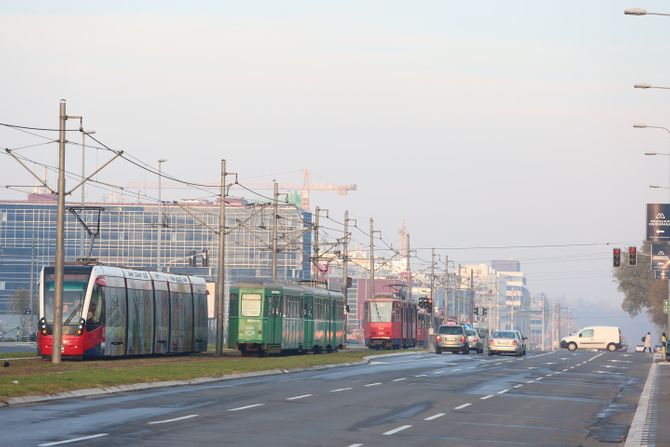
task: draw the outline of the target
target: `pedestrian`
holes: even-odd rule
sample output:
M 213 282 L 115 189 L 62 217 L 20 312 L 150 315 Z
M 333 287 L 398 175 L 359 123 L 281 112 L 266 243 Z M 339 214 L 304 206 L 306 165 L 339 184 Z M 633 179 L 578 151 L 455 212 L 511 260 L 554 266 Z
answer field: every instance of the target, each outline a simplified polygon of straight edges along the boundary
M 667 337 L 665 332 L 663 332 L 661 338 L 662 356 L 665 358 L 667 350 Z
M 653 353 L 652 348 L 651 339 L 651 335 L 649 331 L 644 338 L 644 350 L 645 352 L 648 347 L 650 353 Z

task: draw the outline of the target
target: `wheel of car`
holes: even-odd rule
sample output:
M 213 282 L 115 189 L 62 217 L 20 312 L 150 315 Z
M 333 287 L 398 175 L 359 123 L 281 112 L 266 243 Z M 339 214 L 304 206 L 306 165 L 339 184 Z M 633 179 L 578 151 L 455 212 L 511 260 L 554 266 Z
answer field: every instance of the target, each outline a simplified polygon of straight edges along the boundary
M 482 354 L 483 352 L 483 347 L 481 348 L 477 351 L 477 353 Z
M 489 350 L 488 353 L 489 357 L 490 356 L 494 355 L 494 351 Z
M 435 352 L 436 354 L 440 354 L 443 352 L 439 349 L 441 348 L 435 348 Z
M 617 349 L 616 344 L 612 343 L 609 343 L 607 346 L 607 350 L 610 352 L 615 352 Z
M 567 347 L 569 351 L 574 351 L 578 348 L 577 347 L 576 343 L 572 342 L 570 342 Z
M 470 351 L 469 346 L 464 349 L 466 350 L 463 350 L 463 354 L 469 354 Z

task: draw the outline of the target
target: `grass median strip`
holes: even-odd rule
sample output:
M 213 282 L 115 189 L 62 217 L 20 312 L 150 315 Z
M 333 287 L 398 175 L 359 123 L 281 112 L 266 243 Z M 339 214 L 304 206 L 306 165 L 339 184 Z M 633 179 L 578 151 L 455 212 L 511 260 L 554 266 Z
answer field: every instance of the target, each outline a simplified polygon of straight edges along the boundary
M 63 360 L 60 364 L 52 364 L 49 359 L 28 358 L 11 361 L 9 367 L 0 368 L 0 402 L 12 397 L 33 395 L 52 394 L 82 389 L 101 388 L 133 384 L 223 377 L 234 374 L 277 370 L 282 371 L 335 364 L 360 362 L 364 357 L 381 352 L 357 349 L 355 350 L 342 350 L 336 353 L 317 355 L 309 354 L 303 355 L 268 357 L 242 357 L 234 352 L 228 352 L 222 357 L 215 356 L 211 353 L 187 356 L 151 357 L 108 360 L 80 361 Z

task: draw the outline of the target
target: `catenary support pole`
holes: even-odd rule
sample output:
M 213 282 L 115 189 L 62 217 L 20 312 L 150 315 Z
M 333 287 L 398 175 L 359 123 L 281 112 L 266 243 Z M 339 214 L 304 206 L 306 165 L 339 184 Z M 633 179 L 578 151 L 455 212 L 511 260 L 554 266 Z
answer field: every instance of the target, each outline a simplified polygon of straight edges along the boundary
M 271 257 L 272 265 L 272 280 L 275 281 L 277 280 L 277 267 L 278 245 L 278 227 L 278 195 L 279 197 L 278 189 L 279 185 L 275 180 L 274 184 L 273 205 L 273 214 L 272 237 L 272 259 Z
M 225 332 L 224 325 L 224 306 L 225 260 L 225 189 L 226 161 L 221 159 L 220 207 L 219 216 L 219 226 L 218 233 L 219 237 L 218 244 L 218 265 L 216 295 L 216 355 L 222 355 L 223 351 L 223 339 Z M 227 319 L 225 321 L 227 324 Z
M 370 246 L 369 275 L 369 279 L 370 283 L 368 289 L 368 298 L 372 298 L 374 296 L 375 290 L 374 284 L 375 280 L 375 274 L 374 251 L 374 222 L 373 218 L 370 218 Z
M 54 319 L 53 323 L 52 352 L 52 363 L 57 364 L 61 363 L 62 330 L 62 324 L 63 310 L 62 306 L 64 278 L 64 220 L 65 198 L 65 129 L 67 117 L 66 112 L 66 101 L 62 98 L 60 102 L 59 127 L 58 177 L 57 198 L 57 219 L 55 259 L 54 297 L 53 310 Z

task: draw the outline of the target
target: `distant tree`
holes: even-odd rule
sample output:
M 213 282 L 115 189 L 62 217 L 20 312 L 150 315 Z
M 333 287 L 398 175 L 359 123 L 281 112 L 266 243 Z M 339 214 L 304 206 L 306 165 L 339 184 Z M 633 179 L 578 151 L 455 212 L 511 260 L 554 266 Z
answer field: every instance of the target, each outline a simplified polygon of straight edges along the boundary
M 30 295 L 28 290 L 22 289 L 17 289 L 13 295 L 10 299 L 8 305 L 8 309 L 10 313 L 23 313 L 24 309 L 30 308 Z
M 624 294 L 624 299 L 620 307 L 632 317 L 644 312 L 648 313 L 652 320 L 657 326 L 662 327 L 667 323 L 667 317 L 663 312 L 663 300 L 668 298 L 668 280 L 656 280 L 654 274 L 650 267 L 650 257 L 651 247 L 649 243 L 645 242 L 643 247 L 637 251 L 637 266 L 628 266 L 627 250 L 622 250 L 621 267 L 614 268 L 614 278 L 618 285 L 618 290 Z

